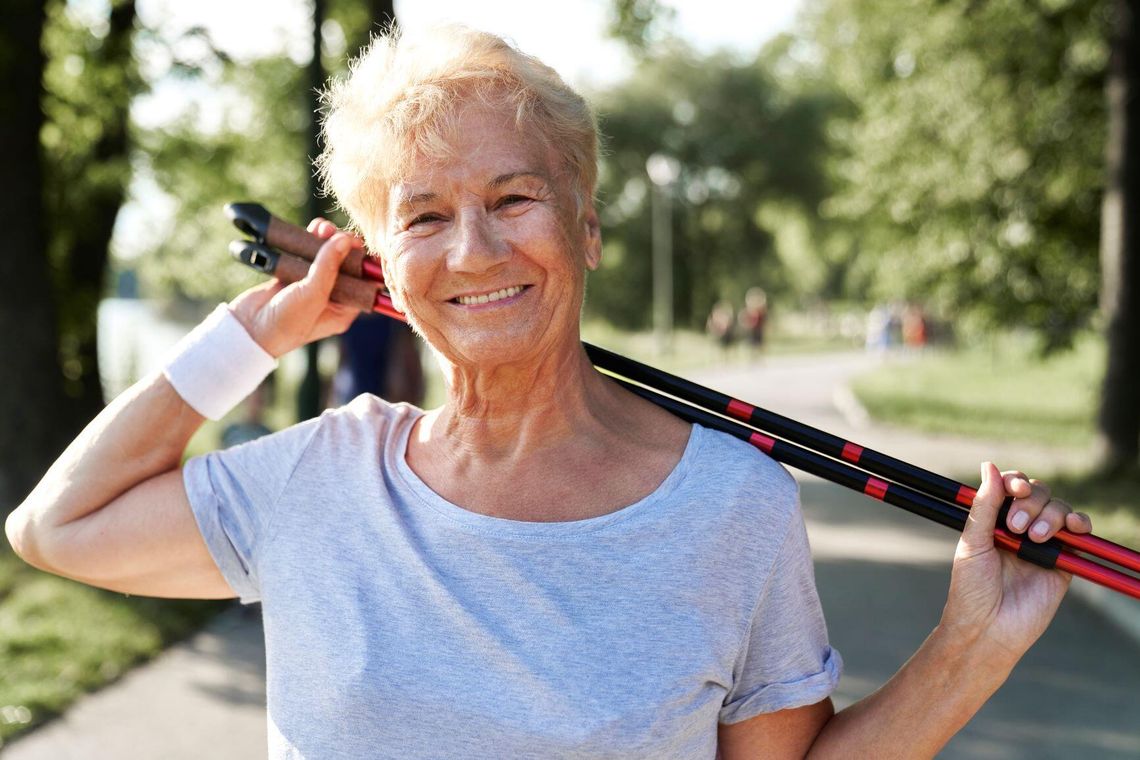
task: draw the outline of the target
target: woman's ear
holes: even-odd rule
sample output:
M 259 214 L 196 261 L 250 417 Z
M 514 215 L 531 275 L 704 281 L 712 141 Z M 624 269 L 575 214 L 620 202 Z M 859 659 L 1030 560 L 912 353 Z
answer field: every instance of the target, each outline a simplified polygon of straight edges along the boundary
M 583 223 L 585 227 L 585 260 L 587 268 L 592 271 L 597 270 L 600 265 L 602 256 L 602 249 L 599 218 L 596 209 L 592 204 L 584 216 Z

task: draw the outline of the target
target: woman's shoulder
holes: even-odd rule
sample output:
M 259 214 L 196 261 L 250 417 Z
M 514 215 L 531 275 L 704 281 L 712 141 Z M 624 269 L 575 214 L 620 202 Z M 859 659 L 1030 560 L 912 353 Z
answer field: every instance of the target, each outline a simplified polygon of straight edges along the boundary
M 370 393 L 361 393 L 358 397 L 339 407 L 328 409 L 320 416 L 320 427 L 328 430 L 342 433 L 358 428 L 370 428 L 370 430 L 384 430 L 384 428 L 397 428 L 414 423 L 416 419 L 423 414 L 423 410 L 408 403 L 392 403 Z
M 770 530 L 775 522 L 783 522 L 799 516 L 799 485 L 785 467 L 763 452 L 748 443 L 727 434 L 695 425 L 697 450 L 691 465 L 690 477 L 686 479 L 693 491 L 702 492 L 705 499 L 715 500 L 720 509 L 730 514 L 735 519 L 759 520 Z
M 772 492 L 787 497 L 795 497 L 798 492 L 797 483 L 786 468 L 770 456 L 751 444 L 725 433 L 697 425 L 695 434 L 700 436 L 699 464 L 710 475 L 715 472 L 714 478 L 722 480 L 727 486 L 747 487 L 752 490 L 759 485 Z
M 319 417 L 310 448 L 316 450 L 338 451 L 343 450 L 362 453 L 375 447 L 385 449 L 401 439 L 424 411 L 406 403 L 391 403 L 368 393 L 363 393 L 343 406 L 325 410 Z

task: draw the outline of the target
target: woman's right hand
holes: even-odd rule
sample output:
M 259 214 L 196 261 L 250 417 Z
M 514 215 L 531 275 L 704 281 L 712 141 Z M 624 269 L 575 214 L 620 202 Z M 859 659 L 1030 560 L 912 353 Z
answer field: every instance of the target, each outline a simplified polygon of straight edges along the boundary
M 286 284 L 274 279 L 243 292 L 230 303 L 230 309 L 256 342 L 268 353 L 275 358 L 315 340 L 344 332 L 360 313 L 356 308 L 336 303 L 329 300 L 341 264 L 353 247 L 362 247 L 363 243 L 358 237 L 339 231 L 329 221 L 317 218 L 310 223 L 308 229 L 312 233 L 327 239 L 320 249 L 305 278 L 292 284 Z

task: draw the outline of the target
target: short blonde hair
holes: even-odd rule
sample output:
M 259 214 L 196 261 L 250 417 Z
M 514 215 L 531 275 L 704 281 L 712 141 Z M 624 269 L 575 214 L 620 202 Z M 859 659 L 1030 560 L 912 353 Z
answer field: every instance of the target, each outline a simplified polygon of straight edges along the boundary
M 351 65 L 349 77 L 333 83 L 325 92 L 324 149 L 316 164 L 324 187 L 348 214 L 354 226 L 370 238 L 377 234 L 378 212 L 386 211 L 388 188 L 405 177 L 416 154 L 448 156 L 449 140 L 462 107 L 471 101 L 514 110 L 517 125 L 530 127 L 561 159 L 573 192 L 578 217 L 592 201 L 597 178 L 597 128 L 593 113 L 582 97 L 570 88 L 553 69 L 495 35 L 460 26 L 447 26 L 415 37 L 392 32 L 374 38 L 366 51 Z

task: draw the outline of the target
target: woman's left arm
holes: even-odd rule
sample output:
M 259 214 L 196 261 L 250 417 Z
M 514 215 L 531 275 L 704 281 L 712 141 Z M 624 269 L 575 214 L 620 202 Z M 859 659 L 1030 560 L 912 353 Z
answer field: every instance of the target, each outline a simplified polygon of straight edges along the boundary
M 761 716 L 719 728 L 722 760 L 764 757 L 835 757 L 932 758 L 1004 682 L 1015 664 L 1048 626 L 1071 580 L 1067 573 L 1036 567 L 994 547 L 993 532 L 1005 496 L 1015 497 L 1007 522 L 1012 531 L 1029 534 L 1031 540 L 1045 541 L 1063 527 L 1082 534 L 1091 531 L 1090 519 L 1052 497 L 1047 487 L 1018 472 L 1000 473 L 990 462 L 982 465 L 982 483 L 956 551 L 948 600 L 940 623 L 910 660 L 880 689 L 839 713 L 832 713 L 829 699 L 815 705 Z

